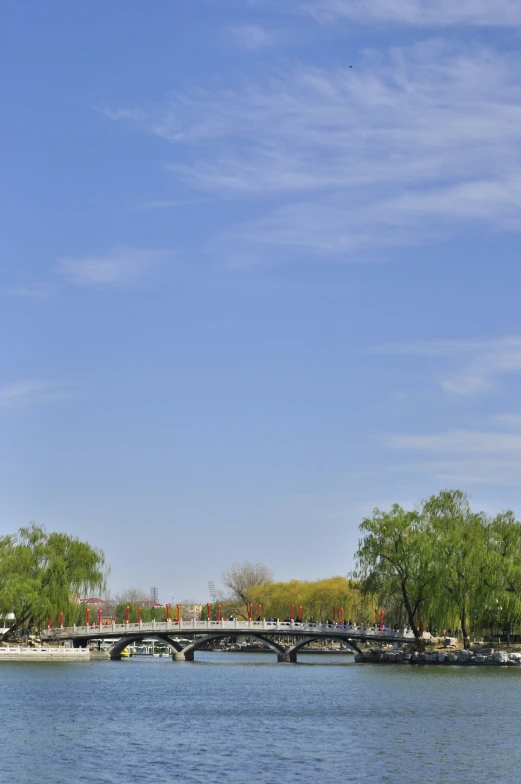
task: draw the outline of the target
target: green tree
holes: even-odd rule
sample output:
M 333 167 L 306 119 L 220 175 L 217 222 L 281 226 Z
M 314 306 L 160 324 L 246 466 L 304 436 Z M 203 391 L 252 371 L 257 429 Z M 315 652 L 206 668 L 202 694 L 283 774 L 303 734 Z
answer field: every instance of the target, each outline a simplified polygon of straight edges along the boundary
M 436 593 L 432 595 L 429 607 L 430 613 L 438 618 L 439 622 L 456 616 L 461 626 L 465 649 L 470 646 L 471 624 L 477 621 L 480 610 L 490 602 L 490 581 L 493 575 L 493 561 L 489 544 L 489 520 L 484 512 L 474 512 L 471 508 L 468 496 L 460 490 L 444 490 L 423 502 L 422 513 L 425 524 L 434 540 L 433 561 L 436 577 Z
M 14 615 L 7 632 L 2 636 L 5 641 L 12 632 L 28 623 L 41 624 L 49 617 L 56 619 L 60 611 L 65 612 L 65 618 L 76 618 L 78 609 L 73 600 L 74 596 L 103 587 L 106 579 L 104 553 L 100 550 L 92 547 L 87 543 L 63 533 L 47 533 L 44 528 L 32 524 L 19 530 L 17 534 L 0 537 L 0 613 L 5 618 Z
M 335 607 L 338 615 L 341 606 L 344 611 L 344 618 L 365 622 L 372 617 L 372 599 L 361 594 L 360 587 L 356 580 L 341 575 L 316 581 L 306 581 L 292 580 L 288 582 L 269 582 L 262 586 L 255 586 L 248 591 L 248 601 L 253 604 L 254 616 L 257 612 L 257 605 L 262 604 L 262 617 L 285 617 L 289 615 L 293 604 L 296 618 L 299 611 L 299 606 L 302 605 L 303 617 L 308 619 L 312 617 L 320 621 L 332 619 Z
M 129 606 L 129 623 L 137 623 L 138 619 L 138 607 L 142 607 L 140 615 L 142 623 L 148 623 L 154 620 L 164 622 L 166 621 L 166 607 L 152 607 L 131 602 L 118 604 L 115 609 L 115 613 L 116 623 L 124 623 L 126 620 L 126 607 Z
M 490 521 L 488 528 L 487 544 L 489 552 L 489 568 L 486 575 L 486 580 L 489 591 L 489 598 L 484 608 L 485 612 L 484 623 L 490 627 L 500 620 L 501 611 L 504 610 L 505 619 L 507 620 L 509 633 L 514 624 L 521 622 L 521 523 L 515 519 L 514 513 L 510 510 L 505 510 Z
M 360 540 L 356 557 L 358 565 L 357 574 L 362 582 L 362 590 L 368 595 L 374 595 L 383 603 L 398 599 L 403 605 L 407 620 L 418 642 L 422 637 L 422 615 L 430 599 L 433 588 L 433 542 L 419 511 L 407 511 L 395 503 L 389 513 L 375 508 L 372 517 L 364 519 L 359 527 L 364 537 Z

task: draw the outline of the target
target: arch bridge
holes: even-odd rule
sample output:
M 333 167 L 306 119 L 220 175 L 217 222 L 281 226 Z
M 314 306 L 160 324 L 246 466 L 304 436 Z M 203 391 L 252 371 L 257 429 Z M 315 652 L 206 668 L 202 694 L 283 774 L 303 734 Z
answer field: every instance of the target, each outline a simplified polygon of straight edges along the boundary
M 384 644 L 413 642 L 413 633 L 407 629 L 393 630 L 361 625 L 288 621 L 239 621 L 235 620 L 207 621 L 180 621 L 168 620 L 164 622 L 136 623 L 64 627 L 52 628 L 42 632 L 42 639 L 61 641 L 72 641 L 73 647 L 86 647 L 90 640 L 106 639 L 114 641 L 109 650 L 110 659 L 120 659 L 123 650 L 129 645 L 147 638 L 156 638 L 170 647 L 173 661 L 193 661 L 195 651 L 215 640 L 245 636 L 256 639 L 274 651 L 279 662 L 296 662 L 298 651 L 310 643 L 319 640 L 341 641 L 356 652 L 360 652 L 359 643 L 370 642 Z M 186 638 L 191 638 L 190 642 L 186 643 Z

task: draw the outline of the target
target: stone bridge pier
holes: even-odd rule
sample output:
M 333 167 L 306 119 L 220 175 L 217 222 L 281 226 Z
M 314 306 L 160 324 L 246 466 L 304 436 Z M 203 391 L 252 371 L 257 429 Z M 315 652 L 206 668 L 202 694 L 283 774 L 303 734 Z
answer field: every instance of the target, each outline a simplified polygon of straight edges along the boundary
M 177 662 L 194 661 L 194 651 L 187 651 L 186 653 L 183 651 L 177 651 L 172 654 L 172 661 Z

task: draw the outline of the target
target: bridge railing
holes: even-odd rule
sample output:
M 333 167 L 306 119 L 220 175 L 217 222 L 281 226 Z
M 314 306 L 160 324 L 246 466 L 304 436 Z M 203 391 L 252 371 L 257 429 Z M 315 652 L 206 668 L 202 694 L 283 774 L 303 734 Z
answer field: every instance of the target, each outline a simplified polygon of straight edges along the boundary
M 114 636 L 122 636 L 139 632 L 178 634 L 182 632 L 189 633 L 207 633 L 227 631 L 249 633 L 259 633 L 308 634 L 343 636 L 347 633 L 354 638 L 359 637 L 374 637 L 375 639 L 396 638 L 409 639 L 413 637 L 413 632 L 405 628 L 400 630 L 382 629 L 374 626 L 312 622 L 300 623 L 293 621 L 272 621 L 268 620 L 254 621 L 240 621 L 235 620 L 207 621 L 195 620 L 178 622 L 174 620 L 115 624 L 93 624 L 89 626 L 58 627 L 43 632 L 41 637 Z

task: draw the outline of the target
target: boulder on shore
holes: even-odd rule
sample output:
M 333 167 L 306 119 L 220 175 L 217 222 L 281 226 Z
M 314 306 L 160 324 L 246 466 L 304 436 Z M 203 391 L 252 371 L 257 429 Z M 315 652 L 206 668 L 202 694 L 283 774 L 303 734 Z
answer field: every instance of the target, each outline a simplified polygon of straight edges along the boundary
M 464 665 L 521 666 L 521 652 L 494 651 L 490 649 L 479 648 L 475 650 L 467 649 L 456 652 L 432 651 L 428 652 L 416 651 L 411 652 L 402 649 L 386 651 L 375 649 L 370 650 L 364 653 L 356 653 L 354 662 L 369 663 L 392 663 Z

